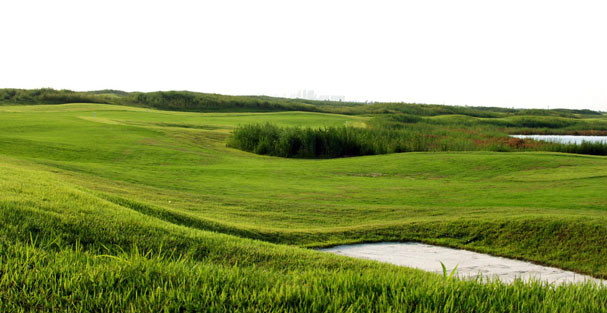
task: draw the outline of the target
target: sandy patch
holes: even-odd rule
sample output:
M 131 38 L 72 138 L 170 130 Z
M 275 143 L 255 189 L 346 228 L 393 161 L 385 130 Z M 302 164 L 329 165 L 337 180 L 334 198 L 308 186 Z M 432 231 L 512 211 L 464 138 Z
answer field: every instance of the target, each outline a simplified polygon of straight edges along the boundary
M 326 252 L 353 257 L 374 260 L 404 266 L 411 267 L 442 274 L 441 260 L 444 263 L 449 273 L 458 265 L 456 275 L 462 278 L 475 278 L 479 276 L 497 279 L 508 283 L 519 277 L 526 280 L 531 278 L 555 284 L 583 282 L 587 280 L 595 282 L 607 282 L 599 279 L 555 268 L 538 265 L 532 263 L 463 250 L 449 248 L 417 243 L 372 243 L 370 244 L 362 244 L 338 246 L 320 250 Z

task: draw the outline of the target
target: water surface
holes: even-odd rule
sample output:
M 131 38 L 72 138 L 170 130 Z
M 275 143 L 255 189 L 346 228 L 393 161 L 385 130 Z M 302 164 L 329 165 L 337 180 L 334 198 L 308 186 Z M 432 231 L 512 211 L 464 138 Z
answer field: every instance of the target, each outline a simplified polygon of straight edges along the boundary
M 585 136 L 563 135 L 511 135 L 511 137 L 519 138 L 524 139 L 528 138 L 529 139 L 546 141 L 553 142 L 568 144 L 580 144 L 584 141 L 589 142 L 600 142 L 607 143 L 607 136 Z

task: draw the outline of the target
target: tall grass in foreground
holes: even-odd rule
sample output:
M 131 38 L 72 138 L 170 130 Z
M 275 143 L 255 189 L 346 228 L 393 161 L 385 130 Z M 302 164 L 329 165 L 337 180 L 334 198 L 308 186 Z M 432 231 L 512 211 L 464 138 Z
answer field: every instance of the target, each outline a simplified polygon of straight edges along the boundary
M 536 141 L 529 139 L 512 138 L 495 130 L 480 128 L 452 128 L 421 123 L 407 124 L 384 124 L 376 128 L 334 127 L 316 128 L 282 127 L 267 123 L 241 126 L 235 129 L 228 142 L 228 146 L 263 155 L 296 158 L 331 158 L 406 152 L 441 151 L 551 151 L 584 154 L 607 155 L 607 144 L 603 143 L 562 144 Z
M 419 272 L 406 275 L 392 266 L 377 264 L 371 268 L 345 269 L 341 271 L 329 271 L 310 267 L 301 271 L 281 273 L 250 266 L 224 266 L 207 262 L 196 262 L 176 256 L 170 257 L 135 249 L 114 255 L 95 255 L 77 246 L 59 247 L 50 242 L 27 242 L 0 243 L 0 311 L 5 312 L 221 312 L 475 312 L 607 312 L 607 289 L 592 284 L 570 285 L 551 287 L 541 283 L 517 281 L 510 286 L 496 281 L 484 283 L 474 281 L 446 280 L 437 275 Z

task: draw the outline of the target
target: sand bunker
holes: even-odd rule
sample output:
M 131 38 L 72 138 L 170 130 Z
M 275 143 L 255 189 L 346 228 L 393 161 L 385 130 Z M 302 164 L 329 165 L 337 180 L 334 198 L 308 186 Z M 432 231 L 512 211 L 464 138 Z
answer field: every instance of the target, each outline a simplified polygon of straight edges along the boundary
M 416 243 L 373 243 L 369 244 L 362 244 L 338 246 L 320 250 L 327 252 L 353 257 L 380 261 L 424 270 L 437 273 L 442 273 L 441 261 L 444 263 L 449 273 L 458 265 L 456 273 L 461 278 L 474 278 L 480 275 L 489 278 L 496 278 L 504 282 L 510 282 L 519 277 L 526 280 L 532 278 L 555 284 L 583 282 L 587 280 L 595 282 L 606 282 L 595 278 L 556 268 L 542 266 L 526 262 L 499 257 L 468 251 Z

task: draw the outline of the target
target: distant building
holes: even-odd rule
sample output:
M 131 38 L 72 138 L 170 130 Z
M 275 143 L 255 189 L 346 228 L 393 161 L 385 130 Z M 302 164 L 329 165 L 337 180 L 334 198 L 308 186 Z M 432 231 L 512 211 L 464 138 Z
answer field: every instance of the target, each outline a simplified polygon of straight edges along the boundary
M 345 99 L 345 97 L 341 95 L 320 95 L 319 97 L 318 95 L 318 100 L 333 101 L 344 101 Z
M 345 101 L 345 96 L 341 95 L 317 95 L 315 91 L 313 90 L 299 90 L 293 97 L 302 99 L 313 100 L 335 101 Z

